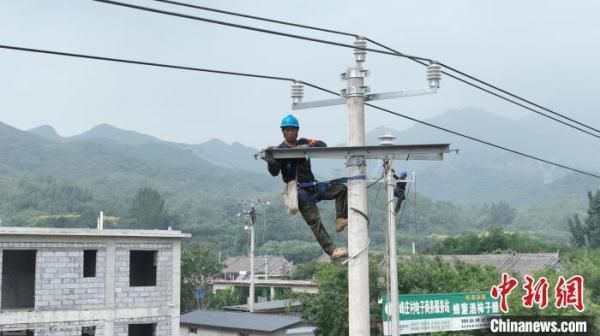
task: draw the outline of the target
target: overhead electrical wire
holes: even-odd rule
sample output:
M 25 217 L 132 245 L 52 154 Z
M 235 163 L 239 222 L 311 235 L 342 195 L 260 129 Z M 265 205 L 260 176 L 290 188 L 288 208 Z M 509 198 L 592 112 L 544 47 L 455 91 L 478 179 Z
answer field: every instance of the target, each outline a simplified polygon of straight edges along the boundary
M 524 104 L 507 97 L 501 95 L 497 93 L 445 71 L 441 71 L 443 74 L 496 97 L 511 103 L 566 126 L 600 139 L 600 135 L 594 133 L 582 128 L 568 123 L 555 117 L 549 115 Z M 486 86 L 534 106 L 547 111 L 553 114 L 596 132 L 600 133 L 600 130 L 580 122 L 565 115 L 553 111 L 510 92 L 502 89 L 461 71 L 447 65 L 441 62 L 435 62 L 439 65 L 454 72 L 480 83 Z M 381 47 L 400 54 L 403 54 L 391 48 L 370 39 L 364 38 L 368 41 Z M 422 65 L 427 66 L 427 63 L 408 57 L 410 59 Z
M 489 94 L 535 113 L 571 128 L 595 137 L 600 139 L 600 134 L 593 133 L 581 127 L 600 133 L 600 129 L 595 128 L 565 115 L 552 110 L 497 86 L 491 84 L 467 73 L 457 69 L 443 62 L 435 61 L 436 63 L 449 70 L 516 99 L 576 124 L 582 127 L 576 126 L 532 108 L 507 97 L 501 95 L 474 83 L 468 81 L 444 70 L 442 73 L 450 77 Z M 295 27 L 357 38 L 363 35 L 291 22 L 261 17 L 242 13 L 222 10 L 214 8 L 170 0 L 152 0 L 157 2 L 224 14 Z M 391 52 L 397 56 L 401 56 L 412 60 L 422 65 L 426 66 L 428 62 L 435 62 L 429 58 L 411 56 L 401 52 L 367 37 L 363 37 L 366 41 L 370 42 Z M 297 38 L 307 38 L 312 41 L 359 49 L 350 45 L 340 45 L 339 43 L 325 40 L 318 40 L 298 35 L 287 34 L 253 27 L 230 24 L 227 24 L 239 28 L 250 29 L 266 33 L 274 33 L 285 36 Z M 131 5 L 119 2 L 108 0 L 93 0 L 96 1 L 156 12 L 171 15 L 176 13 L 162 11 L 140 6 Z M 222 24 L 222 22 L 210 22 L 217 20 L 213 20 L 185 15 L 186 18 L 193 18 L 208 22 Z M 366 48 L 362 50 L 378 52 L 382 50 L 370 50 Z
M 110 0 L 91 0 L 98 2 L 140 10 L 150 12 L 189 19 L 199 21 L 220 25 L 242 29 L 265 33 L 282 36 L 325 44 L 352 49 L 357 49 L 377 53 L 389 55 L 404 58 L 413 58 L 418 60 L 431 62 L 432 60 L 427 58 L 411 55 L 402 55 L 388 51 L 369 48 L 359 48 L 352 44 L 348 44 L 327 40 L 320 39 L 302 35 L 293 34 L 272 30 L 217 20 L 180 13 L 162 10 L 154 8 L 142 6 Z
M 0 48 L 4 49 L 29 52 L 71 57 L 97 60 L 121 63 L 141 65 L 164 68 L 193 71 L 219 74 L 226 75 L 240 76 L 283 81 L 295 81 L 291 78 L 254 74 L 219 70 L 203 68 L 184 66 L 143 61 L 126 59 L 91 55 L 57 51 L 41 49 L 4 45 L 0 44 Z
M 155 0 L 153 1 L 164 3 L 186 7 L 219 13 L 228 15 L 235 16 L 257 20 L 273 23 L 291 26 L 301 28 L 318 31 L 335 34 L 353 37 L 359 37 L 359 35 L 354 34 L 330 29 L 317 27 L 280 20 L 266 18 L 252 15 L 229 11 L 217 9 L 209 7 L 175 1 L 167 0 Z
M 0 44 L 0 49 L 55 55 L 59 56 L 79 58 L 121 63 L 141 65 L 164 68 L 229 75 L 281 81 L 288 81 L 296 83 L 300 83 L 324 92 L 338 96 L 342 96 L 338 93 L 308 82 L 286 77 L 272 76 L 257 74 L 192 67 L 158 63 L 126 59 L 99 56 L 65 52 L 7 45 Z M 578 169 L 518 151 L 483 140 L 455 131 L 427 122 L 369 103 L 365 103 L 365 105 L 402 118 L 406 119 L 477 142 L 534 160 L 575 172 L 593 177 L 600 178 L 600 175 Z

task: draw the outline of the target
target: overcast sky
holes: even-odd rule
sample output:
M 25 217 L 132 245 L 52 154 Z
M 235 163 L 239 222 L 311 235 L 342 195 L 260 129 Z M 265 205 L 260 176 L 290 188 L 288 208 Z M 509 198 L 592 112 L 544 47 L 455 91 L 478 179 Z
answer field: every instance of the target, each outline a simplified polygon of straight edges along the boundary
M 583 121 L 597 121 L 598 101 L 596 92 L 600 75 L 600 25 L 598 21 L 599 1 L 518 0 L 426 1 L 217 1 L 184 0 L 190 3 L 358 33 L 387 44 L 405 53 L 437 59 Z M 63 136 L 78 134 L 102 122 L 172 141 L 198 143 L 214 138 L 260 147 L 280 141 L 279 120 L 290 111 L 289 83 L 137 66 L 0 50 L 0 121 L 24 130 L 49 123 Z M 39 48 L 217 69 L 294 77 L 337 90 L 345 87 L 338 75 L 354 62 L 351 50 L 182 19 L 84 0 L 0 0 L 0 44 Z M 525 117 L 523 110 L 444 77 L 439 95 L 384 101 L 382 105 L 418 118 L 430 118 L 449 109 L 476 107 L 510 118 Z M 424 87 L 425 68 L 408 60 L 370 53 L 365 66 L 372 72 L 367 81 L 372 93 Z M 345 106 L 299 111 L 303 135 L 323 138 L 331 143 L 343 142 L 346 136 Z M 300 30 L 155 3 L 149 0 L 121 0 L 134 3 L 350 43 L 351 38 Z M 367 130 L 382 125 L 401 130 L 412 125 L 399 118 L 367 110 Z M 306 88 L 305 101 L 328 97 Z

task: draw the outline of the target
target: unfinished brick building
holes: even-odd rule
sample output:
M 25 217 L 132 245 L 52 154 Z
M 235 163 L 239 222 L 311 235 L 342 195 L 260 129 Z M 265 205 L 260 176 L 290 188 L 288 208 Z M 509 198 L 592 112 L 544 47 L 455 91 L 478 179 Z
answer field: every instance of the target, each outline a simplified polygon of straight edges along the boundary
M 178 231 L 142 230 L 53 229 L 45 228 L 18 228 L 0 227 L 0 336 L 17 335 L 36 335 L 87 336 L 91 335 L 122 336 L 174 336 L 179 334 L 180 272 L 180 257 L 181 239 L 189 236 Z

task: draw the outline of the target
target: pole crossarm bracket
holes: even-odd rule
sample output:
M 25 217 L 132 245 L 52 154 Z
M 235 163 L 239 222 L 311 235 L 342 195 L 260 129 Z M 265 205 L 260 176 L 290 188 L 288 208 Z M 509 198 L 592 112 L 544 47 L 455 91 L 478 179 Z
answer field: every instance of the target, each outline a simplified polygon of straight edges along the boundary
M 366 95 L 366 101 L 382 100 L 387 99 L 392 99 L 397 98 L 419 96 L 424 95 L 433 94 L 437 93 L 437 88 L 425 88 L 423 89 L 415 89 L 399 91 L 382 93 L 378 93 L 370 94 Z
M 367 159 L 417 160 L 428 160 L 439 161 L 443 160 L 443 155 L 450 152 L 450 144 L 418 144 L 414 145 L 395 145 L 355 146 L 329 147 L 307 147 L 285 148 L 271 148 L 265 149 L 255 155 L 256 158 L 260 157 L 270 159 L 290 159 L 305 158 L 309 159 L 313 158 L 318 159 L 347 159 L 353 157 L 363 157 Z
M 371 101 L 389 99 L 418 96 L 438 93 L 438 88 L 425 88 L 423 89 L 414 89 L 391 92 L 367 94 L 365 93 L 365 101 Z M 297 102 L 292 104 L 292 110 L 297 110 L 331 106 L 346 104 L 347 99 L 344 90 L 342 90 L 342 97 L 308 102 Z

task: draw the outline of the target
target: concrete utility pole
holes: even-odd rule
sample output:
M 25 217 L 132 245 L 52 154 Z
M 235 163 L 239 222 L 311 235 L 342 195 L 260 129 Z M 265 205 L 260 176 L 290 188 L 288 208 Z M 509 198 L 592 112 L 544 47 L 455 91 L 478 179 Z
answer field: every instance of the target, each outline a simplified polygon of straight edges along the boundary
M 251 236 L 250 259 L 250 276 L 249 299 L 248 303 L 249 307 L 249 312 L 254 313 L 255 293 L 255 270 L 254 272 L 255 264 L 255 223 L 256 215 L 254 206 L 253 206 L 250 213 L 250 228 Z
M 389 315 L 391 318 L 391 336 L 399 336 L 399 317 L 398 290 L 397 259 L 396 232 L 396 223 L 394 197 L 395 182 L 392 170 L 392 160 L 384 160 L 385 185 L 386 189 L 387 219 L 387 225 L 389 253 L 389 270 L 390 306 Z M 381 141 L 381 145 L 393 145 L 394 135 L 384 135 L 379 137 Z
M 250 269 L 250 278 L 248 304 L 250 312 L 254 312 L 255 294 L 255 228 L 258 214 L 256 208 L 261 206 L 265 207 L 263 215 L 265 216 L 263 223 L 266 227 L 266 206 L 270 206 L 270 202 L 259 199 L 257 200 L 242 200 L 239 205 L 242 206 L 249 206 L 249 209 L 241 211 L 238 216 L 244 215 L 245 221 L 245 229 L 250 231 Z
M 250 230 L 251 239 L 250 244 L 250 273 L 249 296 L 247 302 L 250 312 L 254 312 L 255 292 L 255 274 L 254 270 L 255 266 L 255 226 L 257 213 L 256 212 L 255 203 L 251 201 L 242 201 L 241 204 L 250 203 L 250 209 L 242 212 L 237 215 L 239 216 L 244 215 L 245 221 L 245 230 Z
M 390 313 L 391 319 L 391 336 L 399 336 L 399 315 L 398 292 L 397 254 L 396 237 L 396 223 L 394 199 L 394 191 L 395 185 L 393 175 L 391 168 L 392 162 L 391 160 L 386 160 L 385 174 L 386 174 L 385 182 L 387 198 L 387 214 L 389 249 L 389 275 L 391 303 L 391 309 Z
M 342 78 L 347 81 L 346 89 L 342 91 L 341 97 L 303 103 L 303 84 L 298 81 L 291 86 L 292 110 L 305 109 L 346 104 L 348 111 L 348 147 L 268 148 L 256 154 L 255 158 L 291 159 L 312 158 L 345 159 L 348 172 L 348 239 L 349 265 L 348 276 L 349 304 L 349 336 L 370 336 L 368 246 L 369 242 L 366 182 L 366 159 L 403 160 L 443 160 L 443 153 L 450 153 L 449 144 L 369 146 L 365 146 L 365 120 L 364 111 L 365 101 L 370 101 L 435 94 L 439 87 L 441 67 L 433 62 L 428 66 L 427 73 L 428 88 L 370 94 L 368 89 L 364 84 L 364 78 L 369 74 L 362 66 L 365 60 L 366 41 L 360 37 L 355 42 L 355 53 L 356 66 L 348 68 L 347 73 L 342 74 Z
M 350 259 L 348 264 L 349 316 L 349 335 L 370 335 L 370 320 L 368 242 L 367 202 L 367 191 L 364 179 L 356 179 L 348 182 L 348 250 Z M 363 50 L 355 49 L 356 66 L 348 68 L 345 78 L 347 79 L 346 96 L 346 104 L 348 111 L 348 146 L 365 146 L 365 129 L 364 104 L 366 91 L 364 85 L 364 78 L 366 74 L 362 67 L 367 53 Z M 366 172 L 366 161 L 365 156 L 349 156 L 347 163 L 348 176 L 364 176 Z M 360 38 L 355 41 L 355 45 L 360 48 L 366 48 L 366 41 Z

